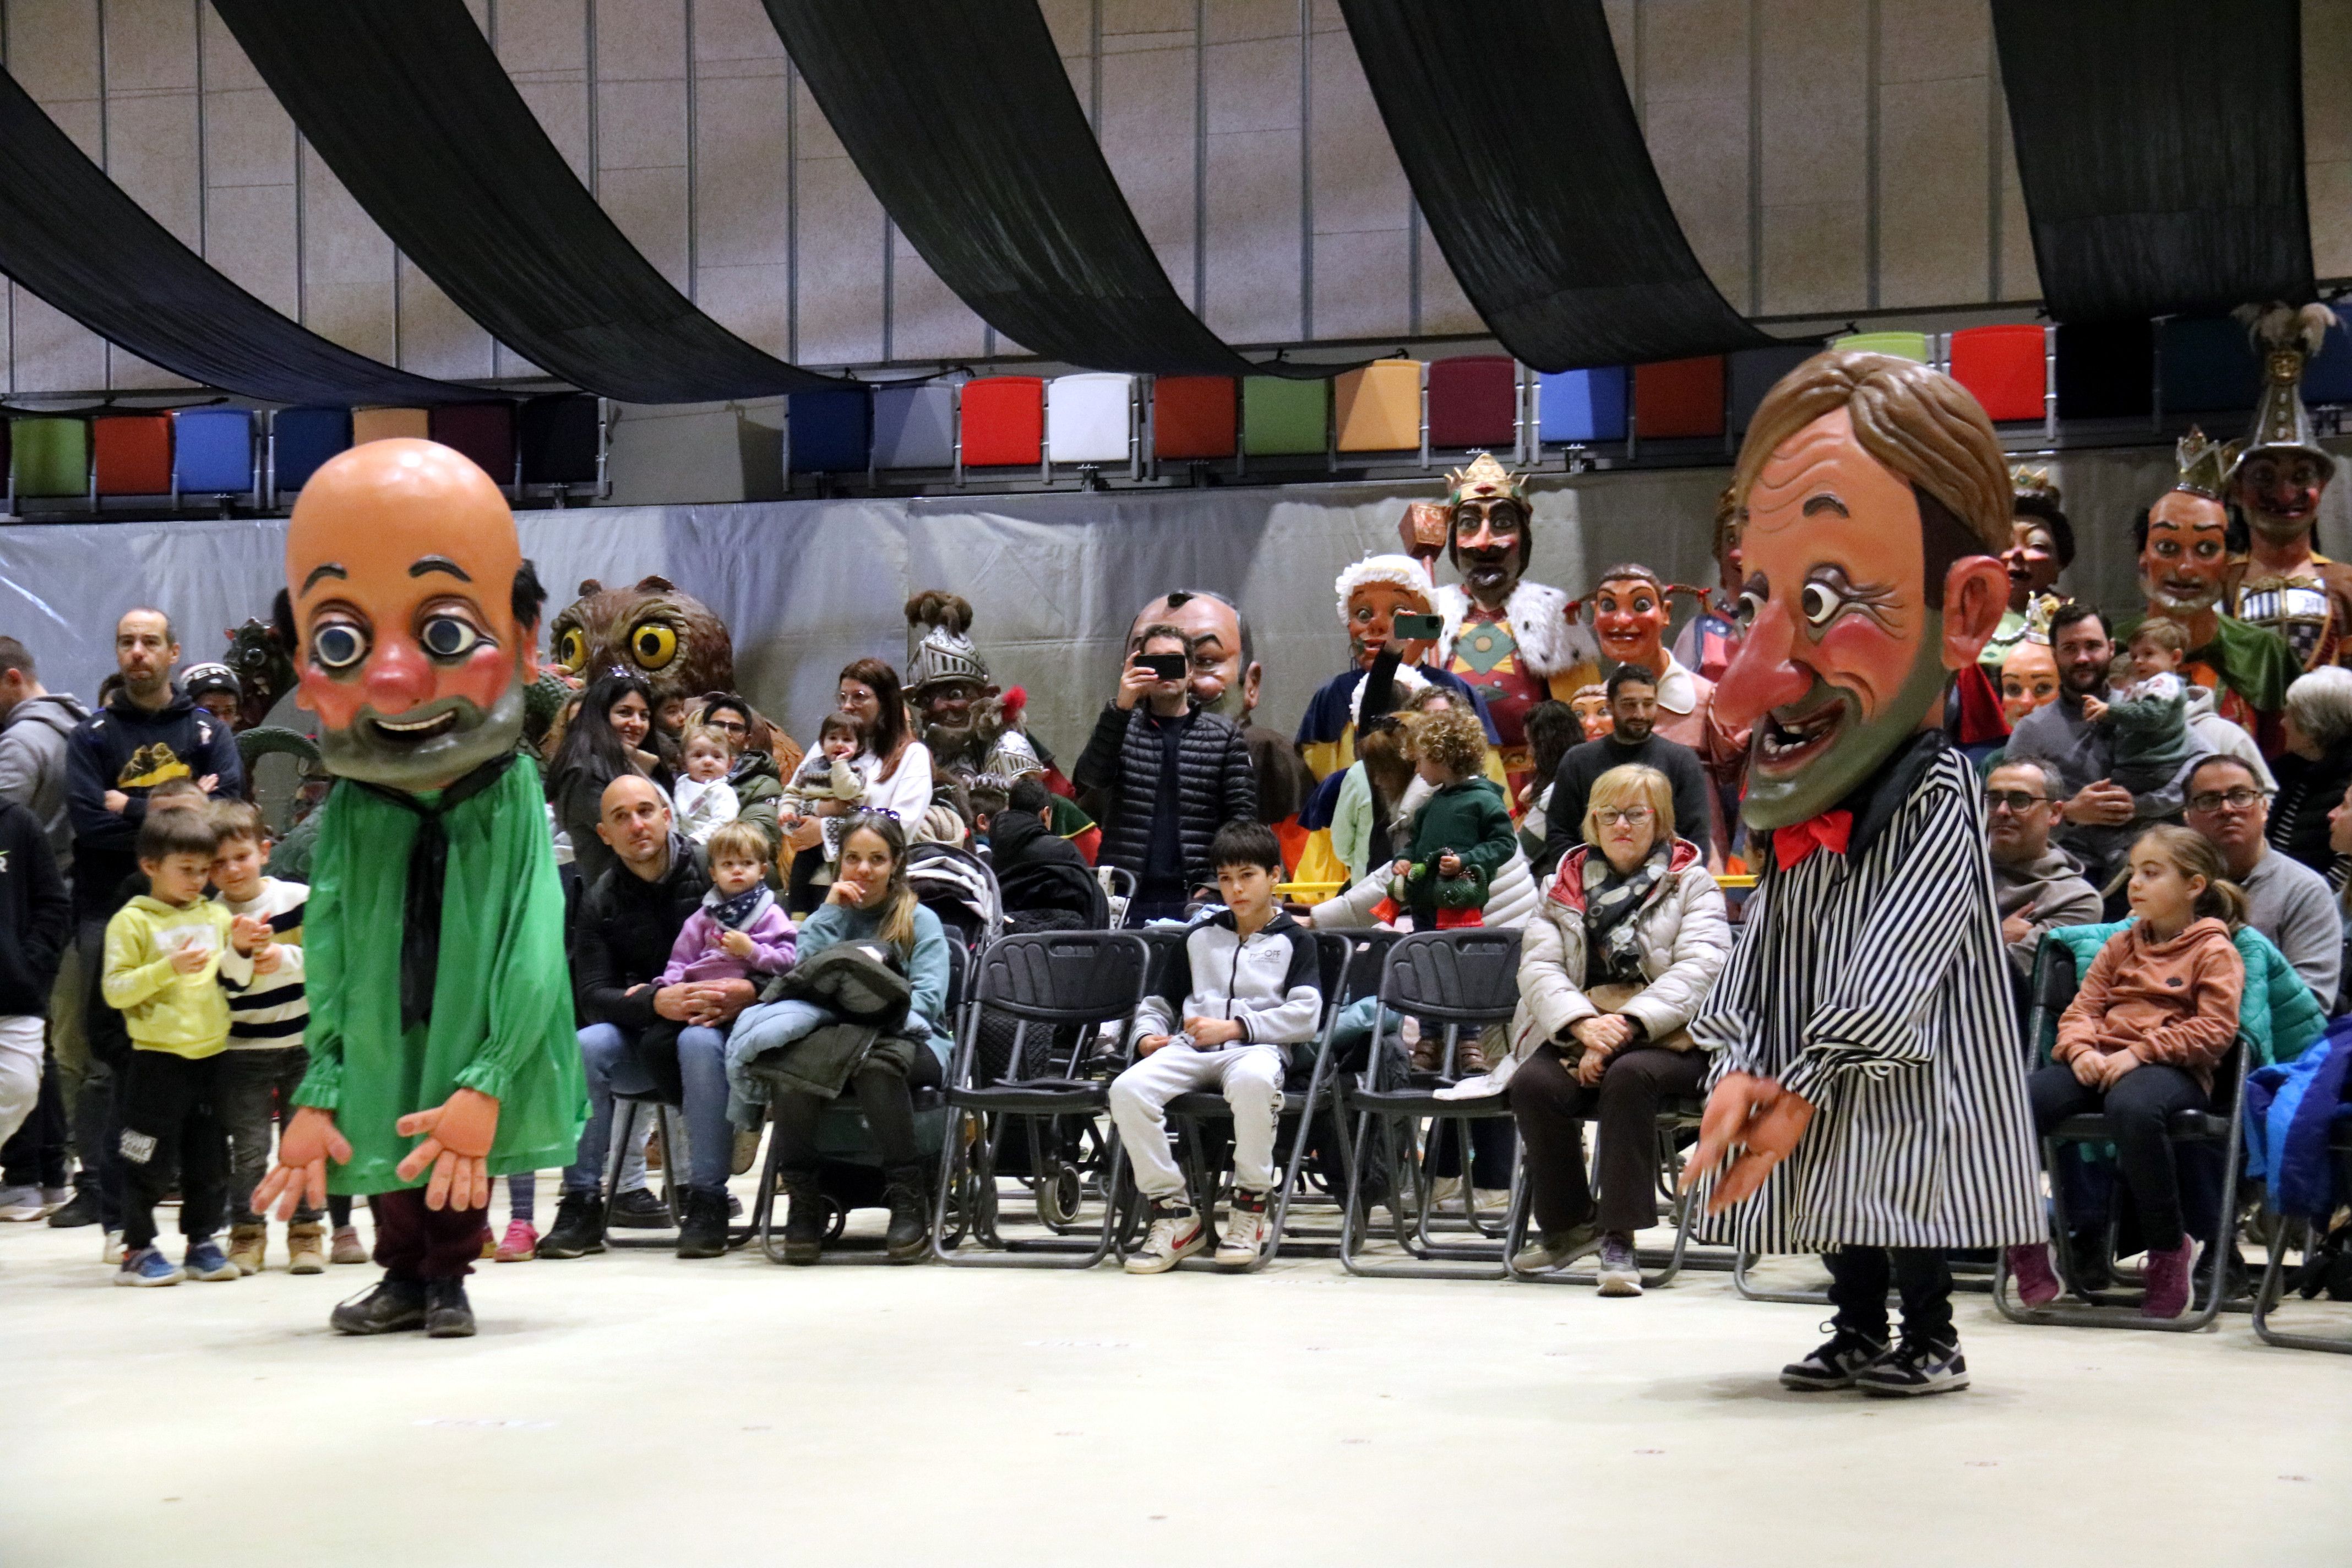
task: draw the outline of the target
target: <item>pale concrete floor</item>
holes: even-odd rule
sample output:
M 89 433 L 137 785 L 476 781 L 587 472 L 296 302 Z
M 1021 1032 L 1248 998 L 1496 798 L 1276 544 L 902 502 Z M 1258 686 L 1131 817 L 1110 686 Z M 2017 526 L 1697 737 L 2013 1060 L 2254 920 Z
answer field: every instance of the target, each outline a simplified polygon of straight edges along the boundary
M 1695 1274 L 1639 1301 L 1603 1300 L 1579 1288 L 1349 1279 L 1333 1262 L 1277 1263 L 1257 1278 L 773 1267 L 751 1252 L 697 1264 L 650 1252 L 482 1268 L 472 1289 L 483 1331 L 472 1341 L 341 1340 L 324 1327 L 329 1306 L 373 1279 L 372 1268 L 257 1279 L 147 1292 L 111 1289 L 94 1231 L 0 1225 L 0 1564 L 26 1568 L 141 1562 L 527 1565 L 866 1564 L 1635 1563 L 1757 1568 L 2082 1562 L 2151 1565 L 2352 1562 L 2352 1360 L 2260 1347 L 2240 1316 L 2196 1337 L 2014 1327 L 1979 1295 L 1958 1299 L 1975 1388 L 1913 1404 L 1783 1393 L 1772 1373 L 1817 1342 L 1822 1309 L 1740 1302 L 1723 1274 Z

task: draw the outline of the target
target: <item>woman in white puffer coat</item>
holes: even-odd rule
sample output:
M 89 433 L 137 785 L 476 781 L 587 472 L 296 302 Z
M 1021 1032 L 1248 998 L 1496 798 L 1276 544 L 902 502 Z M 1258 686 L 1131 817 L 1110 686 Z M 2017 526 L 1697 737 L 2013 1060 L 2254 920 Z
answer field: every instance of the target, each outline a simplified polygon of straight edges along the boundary
M 1601 1294 L 1633 1295 L 1641 1289 L 1632 1236 L 1655 1222 L 1656 1140 L 1654 1122 L 1662 1100 L 1699 1095 L 1709 1064 L 1685 1031 L 1727 961 L 1732 942 L 1726 905 L 1701 848 L 1675 836 L 1671 785 L 1662 773 L 1629 764 L 1605 772 L 1591 790 L 1581 846 L 1569 854 L 1526 930 L 1519 974 L 1521 999 L 1511 1027 L 1511 1055 L 1489 1074 L 1486 1086 L 1505 1089 L 1522 1140 L 1537 1238 L 1517 1261 L 1522 1271 L 1554 1269 L 1598 1247 Z M 1587 1173 L 1581 1123 L 1597 1108 L 1600 1196 L 1596 1205 Z

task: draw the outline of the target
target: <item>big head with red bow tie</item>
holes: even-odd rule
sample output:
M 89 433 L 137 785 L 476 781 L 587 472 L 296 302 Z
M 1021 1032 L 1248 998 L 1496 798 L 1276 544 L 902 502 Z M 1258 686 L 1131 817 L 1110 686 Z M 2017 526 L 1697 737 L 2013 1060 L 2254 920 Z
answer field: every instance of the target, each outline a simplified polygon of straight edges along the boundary
M 1906 359 L 1832 351 L 1805 362 L 1774 387 L 1759 408 L 1740 453 L 1734 489 L 1741 510 L 1741 645 L 1716 689 L 1716 716 L 1727 731 L 1753 727 L 1744 821 L 1759 830 L 1793 826 L 1835 805 L 1916 734 L 1940 722 L 1948 675 L 1973 664 L 1996 627 L 2008 597 L 2008 576 L 1998 555 L 2010 542 L 2011 479 L 1994 430 L 1974 397 L 1951 378 Z

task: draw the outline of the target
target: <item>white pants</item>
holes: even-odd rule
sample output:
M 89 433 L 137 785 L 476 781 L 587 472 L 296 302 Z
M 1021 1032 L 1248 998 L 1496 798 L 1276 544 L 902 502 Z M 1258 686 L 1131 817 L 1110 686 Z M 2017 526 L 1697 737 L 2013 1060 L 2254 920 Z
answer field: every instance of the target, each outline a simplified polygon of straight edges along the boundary
M 1286 1062 L 1281 1047 L 1259 1043 L 1199 1050 L 1171 1045 L 1140 1059 L 1116 1078 L 1108 1092 L 1109 1108 L 1143 1195 L 1155 1200 L 1179 1197 L 1184 1191 L 1183 1173 L 1171 1154 L 1166 1134 L 1165 1106 L 1179 1094 L 1217 1086 L 1234 1112 L 1234 1184 L 1241 1189 L 1265 1194 L 1275 1184 L 1273 1155 Z
M 36 1107 L 42 1073 L 45 1023 L 40 1017 L 16 1016 L 0 1017 L 0 1144 L 14 1135 Z

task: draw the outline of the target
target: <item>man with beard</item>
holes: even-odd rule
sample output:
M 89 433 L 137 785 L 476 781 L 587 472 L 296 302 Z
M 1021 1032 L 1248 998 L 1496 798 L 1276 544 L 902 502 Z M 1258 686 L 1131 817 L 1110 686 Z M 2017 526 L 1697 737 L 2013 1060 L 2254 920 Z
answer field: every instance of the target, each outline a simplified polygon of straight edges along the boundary
M 2276 634 L 2222 613 L 2230 574 L 2228 515 L 2222 499 L 2228 454 L 2193 427 L 2177 447 L 2179 476 L 2176 485 L 2134 521 L 2142 584 L 2148 596 L 2147 614 L 2173 620 L 2186 630 L 2191 647 L 2180 676 L 2214 692 L 2217 711 L 2252 732 L 2266 756 L 2277 755 L 2284 741 L 2278 721 L 2286 687 L 2302 669 L 2294 650 Z M 2114 629 L 2118 646 L 2127 646 L 2143 616 L 2120 622 Z
M 2071 526 L 2060 505 L 2061 491 L 2050 482 L 2047 468 L 2011 467 L 2011 543 L 2000 557 L 2009 580 L 2008 605 L 1993 637 L 1989 640 L 1980 662 L 1998 670 L 2007 663 L 2011 653 L 2036 634 L 2031 624 L 2035 605 L 2052 598 L 2050 591 L 2074 557 L 2075 546 Z
M 1241 728 L 1257 781 L 1259 821 L 1277 827 L 1296 816 L 1316 782 L 1290 736 L 1253 721 L 1262 688 L 1264 668 L 1255 658 L 1250 627 L 1236 605 L 1223 596 L 1202 590 L 1182 588 L 1144 605 L 1131 623 L 1127 643 L 1130 654 L 1137 650 L 1143 628 L 1155 624 L 1174 625 L 1192 641 L 1192 696 L 1200 710 L 1230 718 Z
M 299 665 L 299 703 L 320 718 L 323 762 L 338 781 L 320 812 L 305 932 L 310 1066 L 253 1208 L 323 1204 L 328 1193 L 370 1196 L 383 1281 L 331 1315 L 339 1332 L 366 1334 L 422 1328 L 436 1338 L 475 1331 L 462 1280 L 482 1247 L 491 1179 L 570 1163 L 588 1110 L 563 945 L 563 913 L 537 767 L 519 755 L 544 589 L 520 551 L 513 518 L 494 481 L 459 453 L 426 440 L 384 439 L 354 447 L 324 465 L 305 486 L 286 534 L 288 584 L 277 617 Z
M 1780 381 L 1757 408 L 1735 475 L 1745 512 L 1741 645 L 1716 693 L 1724 721 L 1755 736 L 1743 816 L 1764 859 L 1729 961 L 1688 1032 L 1716 1057 L 1714 1089 L 1683 1184 L 1708 1182 L 1706 1234 L 1752 1252 L 1822 1252 L 1832 1273 L 1833 1337 L 1780 1374 L 1790 1389 L 1921 1396 L 1966 1387 L 1969 1377 L 1951 1311 L 1948 1252 L 2041 1239 L 2043 1205 L 1976 776 L 1943 731 L 1949 679 L 1976 661 L 2000 616 L 2009 585 L 1996 553 L 2010 541 L 2010 482 L 1992 425 L 1964 387 L 1924 365 L 1883 355 L 1834 351 L 1812 357 Z M 1889 1286 L 1902 1296 L 1902 1341 L 1889 1346 Z
M 1589 636 L 1573 623 L 1565 594 L 1555 588 L 1522 581 L 1532 552 L 1531 513 L 1521 476 L 1512 476 L 1489 454 L 1481 452 L 1466 468 L 1451 475 L 1446 552 L 1464 582 L 1438 589 L 1436 604 L 1444 624 L 1436 662 L 1479 691 L 1501 743 L 1509 799 L 1517 799 L 1530 777 L 1532 763 L 1524 731 L 1525 715 L 1538 701 L 1567 699 L 1600 676 L 1599 658 Z
M 2288 642 L 2305 670 L 2347 661 L 2346 633 L 2352 628 L 2352 565 L 2331 562 L 2315 552 L 2314 535 L 2321 498 L 2333 475 L 2335 458 L 2316 443 L 2299 390 L 2305 363 L 2321 346 L 2336 318 L 2326 306 L 2312 305 L 2298 312 L 2274 305 L 2254 322 L 2253 336 L 2263 355 L 2265 375 L 2250 439 L 2229 473 L 2229 495 L 2247 526 L 2246 554 L 2231 565 L 2228 603 L 2231 613 L 2248 624 L 2278 633 Z
M 968 634 L 974 616 L 970 603 L 960 596 L 936 589 L 921 591 L 905 603 L 911 637 L 905 689 L 922 739 L 938 765 L 963 781 L 982 773 L 1011 780 L 1045 773 L 1049 765 L 1028 736 L 1013 723 L 1006 700 Z
M 1605 686 L 1612 728 L 1601 737 L 1571 747 L 1562 755 L 1546 811 L 1547 838 L 1536 871 L 1548 876 L 1568 852 L 1584 842 L 1585 816 L 1591 788 L 1602 773 L 1621 765 L 1645 765 L 1665 775 L 1672 791 L 1675 835 L 1710 851 L 1711 792 L 1707 774 L 1696 754 L 1658 729 L 1658 689 L 1654 676 L 1640 665 L 1623 664 L 1612 674 Z
M 2174 778 L 2157 790 L 2137 794 L 2112 781 L 2112 732 L 2088 717 L 2085 699 L 2105 700 L 2114 649 L 2100 613 L 2087 605 L 2070 604 L 2053 615 L 2050 636 L 2061 682 L 2057 698 L 2018 720 L 2004 753 L 2004 762 L 2040 763 L 2059 807 L 2058 842 L 2082 863 L 2089 881 L 2103 889 L 2121 870 L 2134 834 L 2133 824 L 2179 819 L 2187 775 L 2208 747 L 2191 731 L 2189 754 Z

